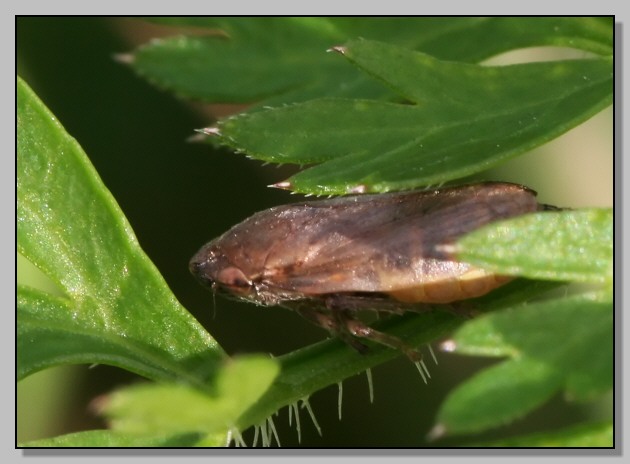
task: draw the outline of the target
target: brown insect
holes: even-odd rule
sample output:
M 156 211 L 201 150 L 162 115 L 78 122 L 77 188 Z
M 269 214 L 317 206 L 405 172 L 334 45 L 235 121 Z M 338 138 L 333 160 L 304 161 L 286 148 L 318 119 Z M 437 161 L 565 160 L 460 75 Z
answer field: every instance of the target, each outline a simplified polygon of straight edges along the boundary
M 365 309 L 398 313 L 427 310 L 428 304 L 445 304 L 483 295 L 510 280 L 457 260 L 449 253 L 450 245 L 463 235 L 491 222 L 549 208 L 536 202 L 536 192 L 524 186 L 499 182 L 488 182 L 440 189 L 397 193 L 359 195 L 278 206 L 255 214 L 204 246 L 190 261 L 190 270 L 199 281 L 213 290 L 262 305 L 279 305 L 296 310 L 307 319 L 331 331 L 361 352 L 367 348 L 354 337 L 364 337 L 401 350 L 413 360 L 420 355 L 397 338 L 377 331 L 355 319 L 354 312 Z

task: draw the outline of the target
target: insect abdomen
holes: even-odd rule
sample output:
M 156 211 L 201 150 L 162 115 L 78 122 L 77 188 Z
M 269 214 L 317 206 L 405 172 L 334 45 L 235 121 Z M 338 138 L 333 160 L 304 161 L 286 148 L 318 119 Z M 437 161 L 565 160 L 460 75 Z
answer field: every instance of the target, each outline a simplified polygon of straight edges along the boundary
M 453 302 L 482 296 L 508 282 L 512 278 L 504 276 L 500 276 L 475 268 L 464 275 L 437 280 L 425 283 L 412 287 L 400 289 L 394 291 L 386 292 L 389 296 L 399 301 L 407 303 L 422 303 L 445 304 Z

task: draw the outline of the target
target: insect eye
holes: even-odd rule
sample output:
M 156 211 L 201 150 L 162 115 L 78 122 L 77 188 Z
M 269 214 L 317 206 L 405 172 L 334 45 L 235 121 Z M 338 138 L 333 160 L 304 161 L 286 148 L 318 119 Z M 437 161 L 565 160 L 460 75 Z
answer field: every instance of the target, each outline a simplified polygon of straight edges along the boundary
M 219 272 L 217 277 L 217 281 L 224 285 L 232 287 L 242 288 L 246 288 L 251 287 L 251 283 L 244 274 L 241 270 L 235 267 L 227 267 Z

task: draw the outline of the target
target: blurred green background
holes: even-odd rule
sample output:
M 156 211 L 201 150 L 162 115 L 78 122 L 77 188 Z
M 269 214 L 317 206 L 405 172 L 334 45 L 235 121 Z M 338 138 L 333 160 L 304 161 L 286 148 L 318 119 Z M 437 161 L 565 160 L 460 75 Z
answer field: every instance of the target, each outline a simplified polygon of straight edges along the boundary
M 113 58 L 156 36 L 172 32 L 136 19 L 110 18 L 52 18 L 20 17 L 16 19 L 18 71 L 83 148 L 127 216 L 145 252 L 158 267 L 177 297 L 220 343 L 228 353 L 269 352 L 276 356 L 323 339 L 328 335 L 291 312 L 276 308 L 267 309 L 217 298 L 215 305 L 211 294 L 196 283 L 187 270 L 188 259 L 204 243 L 255 212 L 274 205 L 294 201 L 296 197 L 265 186 L 287 178 L 291 168 L 264 167 L 258 162 L 206 145 L 187 142 L 194 129 L 211 125 L 215 116 L 235 108 L 186 102 L 151 86 Z M 333 386 L 315 394 L 310 400 L 324 435 L 321 439 L 304 413 L 302 419 L 302 446 L 423 446 L 438 407 L 446 393 L 477 370 L 496 361 L 437 352 L 439 366 L 428 363 L 433 379 L 425 386 L 412 364 L 402 358 L 373 369 L 375 400 L 371 405 L 365 375 L 350 379 L 343 383 L 343 420 L 337 419 L 337 388 Z M 482 178 L 520 182 L 537 190 L 541 202 L 573 207 L 612 206 L 613 194 L 612 109 L 608 109 L 586 123 L 545 146 L 485 174 Z M 90 410 L 91 401 L 117 387 L 138 381 L 138 377 L 110 366 L 68 366 L 37 373 L 18 384 L 17 439 L 23 441 L 105 426 Z M 603 399 L 601 404 L 577 405 L 557 397 L 534 414 L 506 428 L 477 437 L 487 439 L 555 428 L 593 417 L 610 417 L 610 399 Z M 286 409 L 274 420 L 283 447 L 298 446 L 296 430 L 289 430 Z M 29 264 L 19 260 L 18 280 L 33 283 L 38 277 Z M 453 437 L 438 445 L 457 445 L 467 442 Z

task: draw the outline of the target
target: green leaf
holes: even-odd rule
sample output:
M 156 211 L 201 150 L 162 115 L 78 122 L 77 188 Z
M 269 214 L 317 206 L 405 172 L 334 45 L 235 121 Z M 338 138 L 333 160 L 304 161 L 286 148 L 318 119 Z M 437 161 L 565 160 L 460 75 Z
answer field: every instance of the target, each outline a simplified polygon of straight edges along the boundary
M 469 17 L 375 18 L 209 17 L 179 18 L 151 18 L 163 24 L 191 28 L 186 35 L 152 41 L 135 51 L 129 60 L 134 70 L 151 82 L 186 97 L 217 102 L 258 102 L 258 106 L 294 102 L 324 96 L 391 98 L 391 94 L 343 63 L 326 54 L 325 50 L 358 37 L 391 42 L 428 53 L 442 59 L 476 62 L 502 52 L 524 47 L 551 45 L 576 48 L 606 55 L 612 55 L 612 18 L 539 17 L 533 18 L 517 17 L 489 18 Z
M 45 439 L 35 440 L 18 444 L 19 447 L 47 448 L 57 447 L 62 448 L 118 448 L 122 447 L 141 448 L 168 447 L 178 448 L 195 446 L 203 438 L 202 434 L 196 433 L 174 434 L 165 434 L 161 436 L 155 436 L 151 437 L 143 436 L 132 436 L 114 431 L 106 430 L 92 430 L 90 431 L 78 432 Z M 216 438 L 214 446 L 221 446 L 225 445 L 225 438 Z
M 104 186 L 81 148 L 22 80 L 17 81 L 17 236 L 19 253 L 43 271 L 66 295 L 62 298 L 18 287 L 18 372 L 21 378 L 40 369 L 64 362 L 108 362 L 156 380 L 185 380 L 201 386 L 224 354 L 217 344 L 196 320 L 179 304 L 155 267 L 141 249 L 129 225 L 112 196 Z
M 549 364 L 567 380 L 567 387 L 572 396 L 584 399 L 607 391 L 612 385 L 612 337 L 613 317 L 611 296 L 607 293 L 593 293 L 535 303 L 525 304 L 517 311 L 500 311 L 469 322 L 452 337 L 459 353 L 496 355 L 499 351 L 514 358 L 527 357 Z M 558 333 L 563 333 L 563 339 L 557 340 Z
M 569 47 L 604 55 L 613 55 L 613 18 L 560 17 L 422 17 L 416 18 L 339 18 L 332 19 L 343 28 L 349 38 L 364 38 L 394 43 L 423 52 L 445 60 L 476 62 L 507 51 L 528 47 L 550 46 Z
M 189 446 L 227 446 L 230 434 L 234 429 L 238 418 L 265 393 L 279 372 L 278 363 L 266 356 L 249 355 L 230 359 L 219 370 L 213 382 L 205 392 L 183 384 L 148 384 L 136 385 L 117 391 L 100 402 L 100 409 L 107 417 L 113 430 L 105 431 L 100 430 L 29 442 L 22 445 L 42 447 L 57 446 L 103 446 L 126 447 Z
M 181 36 L 152 41 L 136 50 L 130 59 L 130 63 L 134 70 L 156 85 L 170 89 L 185 97 L 215 102 L 248 103 L 260 101 L 260 105 L 307 99 L 331 92 L 335 94 L 365 94 L 376 97 L 386 94 L 386 90 L 363 78 L 357 72 L 326 53 L 326 49 L 346 38 L 323 18 L 268 18 L 209 18 L 193 22 L 194 26 L 212 27 L 215 31 L 213 35 Z M 222 29 L 224 34 L 216 34 L 216 28 Z
M 217 363 L 212 357 L 202 357 L 178 360 L 168 356 L 146 336 L 144 341 L 141 337 L 124 337 L 120 332 L 100 329 L 94 322 L 94 312 L 80 310 L 67 299 L 53 296 L 28 287 L 18 286 L 17 317 L 17 340 L 18 380 L 42 369 L 56 365 L 85 363 L 89 364 L 102 363 L 123 368 L 152 379 L 187 381 L 198 385 L 202 384 L 203 375 L 207 375 Z M 199 372 L 190 372 L 187 367 L 194 367 L 196 363 L 200 364 L 197 368 Z M 132 327 L 135 321 L 130 321 Z
M 474 447 L 519 448 L 575 448 L 579 447 L 586 448 L 609 448 L 614 446 L 614 428 L 612 423 L 608 422 L 601 423 L 588 423 L 562 429 L 493 441 L 475 444 Z
M 458 242 L 458 258 L 489 269 L 499 274 L 516 275 L 530 278 L 605 284 L 611 287 L 613 280 L 613 213 L 611 209 L 586 209 L 584 210 L 537 213 L 495 223 L 473 232 Z
M 438 429 L 444 428 L 445 433 L 452 434 L 467 432 L 474 432 L 509 423 L 540 405 L 551 397 L 560 386 L 560 378 L 548 365 L 528 359 L 520 359 L 510 362 L 502 363 L 486 369 L 451 392 L 441 408 L 438 417 Z
M 494 67 L 442 61 L 421 53 L 377 42 L 361 40 L 352 42 L 340 49 L 345 57 L 416 104 L 407 105 L 365 100 L 326 99 L 239 115 L 219 122 L 218 129 L 207 132 L 218 135 L 219 141 L 254 158 L 276 163 L 321 163 L 289 178 L 287 188 L 305 193 L 338 194 L 361 191 L 381 192 L 442 183 L 479 172 L 542 144 L 576 126 L 609 105 L 612 100 L 612 62 L 608 59 L 573 60 Z
M 277 22 L 271 23 L 268 17 L 150 17 L 150 21 L 166 25 L 197 28 L 190 33 L 212 32 L 236 40 L 250 40 L 258 34 L 268 40 L 276 40 L 267 33 L 272 23 L 275 29 L 302 25 L 302 34 L 322 34 L 325 30 L 331 35 L 337 34 L 352 38 L 360 37 L 397 43 L 421 50 L 441 58 L 462 61 L 476 61 L 503 52 L 519 48 L 548 45 L 575 48 L 611 56 L 613 48 L 613 17 L 555 17 L 378 17 L 274 18 Z M 469 43 L 462 43 L 462 39 L 468 39 Z M 285 43 L 288 48 L 295 44 Z
M 438 416 L 439 427 L 452 434 L 475 432 L 510 422 L 528 413 L 563 387 L 572 399 L 589 400 L 612 389 L 613 373 L 613 313 L 609 294 L 583 294 L 574 297 L 524 305 L 518 309 L 505 310 L 483 316 L 464 325 L 455 334 L 450 344 L 459 354 L 508 355 L 511 359 L 483 371 L 460 386 L 447 397 Z
M 278 364 L 268 357 L 258 356 L 246 356 L 232 359 L 219 372 L 210 392 L 203 392 L 181 384 L 160 385 L 156 384 L 137 385 L 115 392 L 104 404 L 103 411 L 110 421 L 113 429 L 119 432 L 131 435 L 154 435 L 168 433 L 202 432 L 210 436 L 225 433 L 235 427 L 238 417 L 258 400 L 269 387 L 279 371 Z

